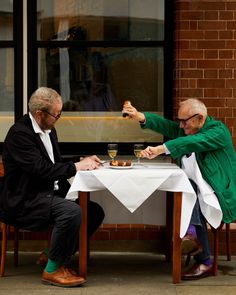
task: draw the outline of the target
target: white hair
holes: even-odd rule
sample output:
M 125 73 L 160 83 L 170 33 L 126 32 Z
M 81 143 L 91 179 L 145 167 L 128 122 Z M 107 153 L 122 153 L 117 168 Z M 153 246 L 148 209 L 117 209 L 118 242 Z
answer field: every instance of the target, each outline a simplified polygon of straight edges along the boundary
M 61 96 L 57 93 L 54 89 L 46 87 L 41 87 L 37 89 L 31 96 L 28 104 L 30 113 L 34 114 L 37 110 L 50 110 L 51 106 L 56 102 L 62 102 Z
M 197 99 L 191 98 L 180 102 L 179 105 L 182 109 L 182 107 L 187 109 L 190 116 L 191 115 L 195 115 L 193 114 L 198 113 L 202 115 L 206 118 L 207 116 L 207 109 L 205 105 L 202 101 L 201 101 Z

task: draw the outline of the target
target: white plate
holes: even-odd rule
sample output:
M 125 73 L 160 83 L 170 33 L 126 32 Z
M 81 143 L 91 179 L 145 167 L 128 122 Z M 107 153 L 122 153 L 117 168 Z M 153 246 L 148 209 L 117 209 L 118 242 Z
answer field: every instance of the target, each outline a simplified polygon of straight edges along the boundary
M 121 170 L 124 169 L 129 169 L 133 168 L 133 164 L 129 165 L 131 166 L 113 166 L 109 165 L 109 168 Z

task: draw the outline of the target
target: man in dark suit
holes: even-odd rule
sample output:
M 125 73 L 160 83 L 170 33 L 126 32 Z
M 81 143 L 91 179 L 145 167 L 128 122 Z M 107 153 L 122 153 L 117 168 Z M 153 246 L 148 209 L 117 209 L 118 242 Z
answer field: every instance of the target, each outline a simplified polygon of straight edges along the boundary
M 48 229 L 52 225 L 52 231 L 48 256 L 47 263 L 42 275 L 42 283 L 51 284 L 64 287 L 78 286 L 84 283 L 85 279 L 79 276 L 67 266 L 72 255 L 76 252 L 78 235 L 81 219 L 81 209 L 78 204 L 64 198 L 70 186 L 67 179 L 75 175 L 76 171 L 81 170 L 90 170 L 97 169 L 101 164 L 100 159 L 95 155 L 84 158 L 78 162 L 69 161 L 65 162 L 62 158 L 59 149 L 56 132 L 54 125 L 61 116 L 62 106 L 62 101 L 61 97 L 55 90 L 45 87 L 41 87 L 34 92 L 29 101 L 29 114 L 25 115 L 11 127 L 5 139 L 2 158 L 3 162 L 5 175 L 3 185 L 0 196 L 0 206 L 6 222 L 20 228 L 34 231 L 42 231 Z M 103 209 L 97 204 L 93 202 L 89 202 L 88 211 L 88 235 L 91 235 L 98 227 L 101 223 L 104 217 Z

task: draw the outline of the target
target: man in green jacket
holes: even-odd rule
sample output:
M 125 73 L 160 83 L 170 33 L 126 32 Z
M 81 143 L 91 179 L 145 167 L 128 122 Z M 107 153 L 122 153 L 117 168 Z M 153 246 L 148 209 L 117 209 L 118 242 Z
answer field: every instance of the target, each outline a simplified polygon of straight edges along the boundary
M 164 144 L 156 146 L 148 146 L 142 153 L 142 157 L 152 159 L 161 154 L 169 154 L 186 173 L 190 180 L 197 194 L 204 188 L 199 187 L 199 183 L 211 194 L 217 197 L 219 203 L 223 214 L 223 222 L 229 223 L 236 219 L 236 156 L 230 133 L 226 126 L 221 121 L 217 121 L 207 115 L 207 108 L 202 102 L 196 99 L 188 99 L 180 103 L 178 114 L 178 123 L 147 112 L 142 113 L 137 111 L 137 109 L 130 105 L 124 105 L 123 112 L 127 113 L 129 118 L 139 121 L 141 127 L 151 129 L 169 138 Z M 191 252 L 195 252 L 194 258 L 196 262 L 192 268 L 182 275 L 182 279 L 188 280 L 201 278 L 207 276 L 212 275 L 212 263 L 210 259 L 210 255 L 206 224 L 202 211 L 198 199 L 193 210 L 192 216 L 188 230 L 182 241 L 182 250 Z M 198 177 L 195 177 L 196 173 L 194 166 L 199 170 L 202 181 L 198 183 Z

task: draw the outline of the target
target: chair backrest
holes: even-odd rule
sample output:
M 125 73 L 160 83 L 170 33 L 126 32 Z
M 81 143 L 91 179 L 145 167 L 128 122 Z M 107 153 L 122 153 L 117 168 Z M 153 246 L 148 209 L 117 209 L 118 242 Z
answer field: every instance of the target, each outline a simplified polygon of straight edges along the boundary
M 3 164 L 0 160 L 0 177 L 3 177 L 4 175 L 4 169 Z

